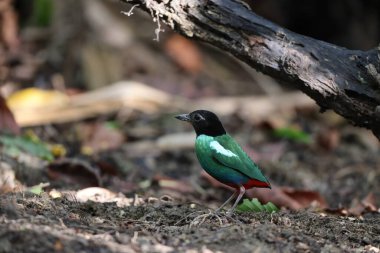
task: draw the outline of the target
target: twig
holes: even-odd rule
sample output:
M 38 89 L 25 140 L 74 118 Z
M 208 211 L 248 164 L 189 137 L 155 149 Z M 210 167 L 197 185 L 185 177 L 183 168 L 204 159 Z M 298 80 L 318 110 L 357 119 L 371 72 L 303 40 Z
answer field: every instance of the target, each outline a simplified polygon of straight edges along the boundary
M 133 12 L 134 8 L 135 8 L 141 4 L 135 4 L 135 6 L 134 4 L 128 12 L 122 11 L 120 12 L 123 14 L 129 17 L 129 16 L 133 15 Z
M 160 32 L 164 32 L 164 29 L 161 29 L 161 25 L 159 15 L 157 11 L 156 13 L 156 17 L 154 18 L 153 19 L 154 22 L 157 22 L 158 27 L 155 30 L 156 38 L 152 39 L 155 41 L 159 42 L 159 36 Z

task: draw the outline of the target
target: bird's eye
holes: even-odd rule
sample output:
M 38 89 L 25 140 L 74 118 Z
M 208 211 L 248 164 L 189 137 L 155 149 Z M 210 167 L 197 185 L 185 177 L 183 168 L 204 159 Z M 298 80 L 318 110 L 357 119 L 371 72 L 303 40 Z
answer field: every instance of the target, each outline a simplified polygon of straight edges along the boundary
M 203 118 L 199 115 L 198 114 L 194 115 L 194 121 L 199 121 Z

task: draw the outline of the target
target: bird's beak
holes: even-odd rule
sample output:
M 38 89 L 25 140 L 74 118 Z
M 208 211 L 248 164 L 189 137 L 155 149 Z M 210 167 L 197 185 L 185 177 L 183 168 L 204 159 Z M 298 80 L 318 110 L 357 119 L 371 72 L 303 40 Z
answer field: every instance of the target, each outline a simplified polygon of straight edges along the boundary
M 189 114 L 181 114 L 174 117 L 182 121 L 191 121 L 190 116 Z

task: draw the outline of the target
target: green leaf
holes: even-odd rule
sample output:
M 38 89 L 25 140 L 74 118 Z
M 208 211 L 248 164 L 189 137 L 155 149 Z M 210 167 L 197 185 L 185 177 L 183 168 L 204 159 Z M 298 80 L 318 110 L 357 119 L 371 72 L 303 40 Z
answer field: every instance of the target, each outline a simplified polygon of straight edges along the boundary
M 28 188 L 27 191 L 32 193 L 38 195 L 42 194 L 44 192 L 43 188 L 47 187 L 51 184 L 47 183 L 41 183 L 39 184 Z
M 304 143 L 309 143 L 311 142 L 311 138 L 309 134 L 305 133 L 305 132 L 294 127 L 288 127 L 284 128 L 279 128 L 274 130 L 274 135 L 277 137 L 294 141 Z
M 280 209 L 271 202 L 269 202 L 263 206 L 257 198 L 253 198 L 252 200 L 246 199 L 244 199 L 242 204 L 238 205 L 237 208 L 238 211 L 247 212 L 267 212 L 271 213 L 276 212 Z
M 31 23 L 39 27 L 48 27 L 52 23 L 52 19 L 54 10 L 54 1 L 52 0 L 34 0 L 33 11 L 31 19 Z
M 256 209 L 254 210 L 261 211 L 265 211 L 265 209 L 262 204 L 261 204 L 257 198 L 253 198 L 251 201 L 251 202 L 255 207 Z
M 40 141 L 35 139 L 28 136 L 20 136 L 6 135 L 2 135 L 0 138 L 0 142 L 3 146 L 3 150 L 6 154 L 10 156 L 15 157 L 19 156 L 20 154 L 24 152 L 37 157 L 50 161 L 52 161 L 54 158 L 51 152 L 46 144 Z
M 275 212 L 279 211 L 279 208 L 272 203 L 273 202 L 269 202 L 266 204 L 262 206 L 265 208 L 266 211 L 273 213 L 271 212 Z
M 255 205 L 252 205 L 254 204 L 250 201 L 248 200 L 250 199 L 244 199 L 242 204 L 238 206 L 238 210 L 239 209 L 243 211 L 257 210 L 258 211 Z
M 119 122 L 115 121 L 106 121 L 108 122 L 104 122 L 105 127 L 111 129 L 121 129 L 121 126 Z

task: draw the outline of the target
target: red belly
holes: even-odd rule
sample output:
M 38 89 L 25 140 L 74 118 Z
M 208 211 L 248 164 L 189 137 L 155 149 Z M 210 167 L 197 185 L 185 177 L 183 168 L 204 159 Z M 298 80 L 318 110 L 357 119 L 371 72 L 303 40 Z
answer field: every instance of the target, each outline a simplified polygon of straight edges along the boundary
M 270 184 L 266 182 L 264 182 L 254 179 L 250 179 L 249 181 L 242 185 L 247 189 L 249 189 L 254 187 L 261 188 L 271 188 Z
M 266 182 L 264 182 L 254 179 L 250 179 L 250 180 L 243 184 L 242 185 L 245 189 L 249 189 L 254 187 L 259 188 L 271 188 L 270 184 Z M 228 183 L 227 185 L 231 186 L 231 187 L 239 189 L 240 185 L 239 185 L 232 183 Z

